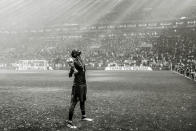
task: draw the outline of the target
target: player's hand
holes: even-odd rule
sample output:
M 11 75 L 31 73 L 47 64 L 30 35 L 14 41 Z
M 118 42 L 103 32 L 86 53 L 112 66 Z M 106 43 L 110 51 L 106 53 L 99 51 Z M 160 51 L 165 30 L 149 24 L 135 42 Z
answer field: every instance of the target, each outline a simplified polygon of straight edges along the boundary
M 73 59 L 71 57 L 67 59 L 66 62 L 69 63 L 73 63 Z
M 68 58 L 66 62 L 68 63 L 70 67 L 74 67 L 74 63 L 72 58 Z
M 73 77 L 72 76 L 72 73 L 69 73 L 69 78 Z

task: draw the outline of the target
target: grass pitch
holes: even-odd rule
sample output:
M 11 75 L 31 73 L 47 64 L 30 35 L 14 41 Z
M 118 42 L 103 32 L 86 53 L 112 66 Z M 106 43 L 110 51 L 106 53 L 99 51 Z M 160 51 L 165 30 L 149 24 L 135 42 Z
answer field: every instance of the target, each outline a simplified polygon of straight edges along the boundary
M 86 106 L 87 116 L 95 120 L 92 122 L 84 122 L 80 121 L 81 115 L 78 103 L 77 107 L 76 105 L 73 121 L 78 128 L 74 130 L 95 131 L 148 131 L 194 131 L 196 128 L 196 83 L 172 72 L 163 71 L 147 72 L 138 72 L 92 71 L 87 71 L 87 77 L 88 89 Z M 68 72 L 64 71 L 31 72 L 8 71 L 0 71 L 0 131 L 62 131 L 73 130 L 65 127 L 64 121 L 67 119 L 70 100 L 71 89 L 73 78 L 68 78 Z

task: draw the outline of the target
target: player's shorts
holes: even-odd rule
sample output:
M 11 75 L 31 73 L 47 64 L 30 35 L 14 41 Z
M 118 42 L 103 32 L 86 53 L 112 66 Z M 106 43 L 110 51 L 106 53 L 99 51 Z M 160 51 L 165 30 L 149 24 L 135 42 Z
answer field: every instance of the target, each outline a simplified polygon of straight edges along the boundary
M 72 100 L 74 101 L 78 101 L 79 99 L 80 102 L 84 102 L 86 99 L 87 90 L 87 86 L 85 85 L 73 85 L 72 88 Z

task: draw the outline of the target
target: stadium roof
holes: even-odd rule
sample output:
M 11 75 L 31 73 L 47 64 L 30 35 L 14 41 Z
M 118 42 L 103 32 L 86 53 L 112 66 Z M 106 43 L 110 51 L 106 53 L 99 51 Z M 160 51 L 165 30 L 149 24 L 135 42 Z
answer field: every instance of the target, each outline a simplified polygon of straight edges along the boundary
M 196 16 L 196 0 L 0 0 L 0 29 L 4 28 L 7 29 L 15 29 L 36 28 L 58 24 L 83 24 L 88 25 L 100 23 L 118 23 L 136 21 L 154 20 L 171 19 L 183 17 L 183 18 Z

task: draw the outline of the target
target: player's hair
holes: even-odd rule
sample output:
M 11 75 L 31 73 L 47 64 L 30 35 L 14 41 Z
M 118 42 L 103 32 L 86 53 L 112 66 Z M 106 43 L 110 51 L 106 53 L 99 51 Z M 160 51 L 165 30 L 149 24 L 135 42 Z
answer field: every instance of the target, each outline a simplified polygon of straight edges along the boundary
M 72 50 L 71 55 L 73 58 L 77 58 L 76 57 L 81 55 L 81 51 L 77 49 L 73 49 L 75 50 Z

